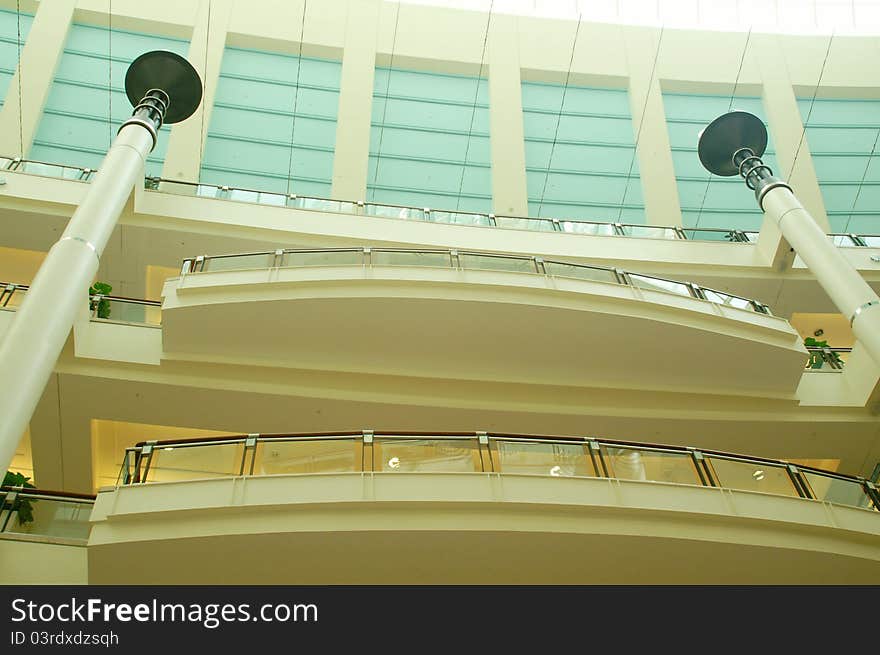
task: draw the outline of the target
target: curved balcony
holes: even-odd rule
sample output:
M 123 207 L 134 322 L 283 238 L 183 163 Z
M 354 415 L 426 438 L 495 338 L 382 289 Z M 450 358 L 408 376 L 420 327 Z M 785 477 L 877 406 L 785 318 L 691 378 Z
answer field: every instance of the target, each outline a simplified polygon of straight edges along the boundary
M 382 374 L 461 379 L 510 381 L 558 385 L 678 389 L 716 388 L 720 394 L 727 391 L 792 394 L 797 387 L 807 355 L 794 328 L 756 301 L 690 284 L 614 269 L 532 257 L 470 251 L 352 248 L 346 249 L 288 250 L 186 259 L 180 277 L 168 280 L 163 291 L 163 345 L 166 358 L 268 363 L 272 366 Z
M 599 439 L 482 433 L 404 433 L 363 431 L 354 433 L 231 436 L 212 439 L 148 441 L 126 451 L 118 486 L 99 493 L 90 545 L 90 583 L 101 583 L 127 570 L 126 582 L 183 582 L 390 583 L 401 582 L 470 583 L 873 582 L 880 580 L 880 498 L 874 485 L 866 480 L 781 461 L 697 449 Z M 133 566 L 147 556 L 153 567 Z M 248 562 L 244 567 L 230 567 L 229 562 Z

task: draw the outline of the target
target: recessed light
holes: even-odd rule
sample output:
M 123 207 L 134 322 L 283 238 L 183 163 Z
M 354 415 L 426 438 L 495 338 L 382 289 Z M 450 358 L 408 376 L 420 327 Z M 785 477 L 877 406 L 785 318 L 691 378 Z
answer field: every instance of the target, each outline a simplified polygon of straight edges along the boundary
M 764 479 L 765 477 L 764 471 L 759 469 L 760 470 L 755 470 L 752 476 L 755 480 L 759 481 Z
M 559 477 L 562 473 L 562 468 L 558 465 L 554 465 L 550 470 L 550 475 L 555 477 Z
M 163 450 L 167 451 L 171 451 L 175 449 L 172 447 L 164 447 Z
M 399 468 L 400 464 L 400 460 L 399 457 L 395 456 L 395 457 L 390 458 L 387 463 L 390 468 L 395 469 Z

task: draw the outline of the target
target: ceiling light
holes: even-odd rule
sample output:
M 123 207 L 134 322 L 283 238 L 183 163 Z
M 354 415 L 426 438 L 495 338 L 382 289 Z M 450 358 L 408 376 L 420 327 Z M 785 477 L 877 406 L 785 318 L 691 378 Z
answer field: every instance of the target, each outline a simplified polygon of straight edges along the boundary
M 167 451 L 171 451 L 175 449 L 172 447 L 164 447 L 163 450 Z
M 763 470 L 757 469 L 759 470 L 755 470 L 752 476 L 755 480 L 759 481 L 764 479 L 765 475 Z
M 550 470 L 550 475 L 555 477 L 559 477 L 562 473 L 562 468 L 558 465 L 554 465 Z
M 395 457 L 390 458 L 387 463 L 390 468 L 395 469 L 399 468 L 400 466 L 400 461 L 399 457 L 395 456 Z

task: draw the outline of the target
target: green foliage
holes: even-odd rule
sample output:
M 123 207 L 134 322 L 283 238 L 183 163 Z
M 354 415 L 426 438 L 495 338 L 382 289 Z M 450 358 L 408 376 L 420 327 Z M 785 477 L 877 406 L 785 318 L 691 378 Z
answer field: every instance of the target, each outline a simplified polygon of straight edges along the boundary
M 16 508 L 17 512 L 19 526 L 33 521 L 33 510 L 32 503 L 37 502 L 30 499 L 18 499 Z M 3 486 L 30 488 L 32 489 L 36 487 L 29 483 L 30 478 L 20 473 L 14 473 L 11 471 L 7 471 L 4 477 Z M 9 508 L 4 502 L 4 510 Z
M 97 318 L 105 319 L 110 317 L 111 309 L 110 302 L 105 298 L 103 298 L 96 303 L 90 300 L 90 309 L 95 310 Z M 98 295 L 105 296 L 110 294 L 113 287 L 109 284 L 101 282 L 95 282 L 89 289 L 89 296 Z
M 826 361 L 826 357 L 830 355 L 817 351 L 810 351 L 810 358 L 808 363 L 809 369 L 821 369 Z M 810 348 L 829 348 L 827 340 L 818 340 L 813 337 L 808 337 L 804 339 L 804 346 Z M 830 356 L 835 364 L 842 364 L 842 361 L 838 353 L 831 351 Z

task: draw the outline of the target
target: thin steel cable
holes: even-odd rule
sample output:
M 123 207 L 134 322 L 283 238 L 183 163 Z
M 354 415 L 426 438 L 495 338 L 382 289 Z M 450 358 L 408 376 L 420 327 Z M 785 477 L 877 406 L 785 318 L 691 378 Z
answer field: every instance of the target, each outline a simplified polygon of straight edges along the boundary
M 23 120 L 22 97 L 22 85 L 23 69 L 21 57 L 22 51 L 21 26 L 21 17 L 20 0 L 17 0 L 16 6 L 17 20 L 17 40 L 18 62 L 18 102 L 19 116 L 20 158 L 24 159 L 25 155 L 23 148 Z
M 494 0 L 491 0 L 489 8 L 485 32 L 483 40 L 480 64 L 478 76 L 476 83 L 470 123 L 468 131 L 466 147 L 461 172 L 460 181 L 456 205 L 456 211 L 460 210 L 460 202 L 463 189 L 463 182 L 466 170 L 476 110 L 483 72 L 484 62 L 494 3 Z
M 731 111 L 735 99 L 739 81 L 750 41 L 752 31 L 750 25 L 747 36 L 741 56 L 737 73 L 734 85 L 728 105 L 728 112 Z M 695 228 L 699 227 L 701 220 L 707 195 L 713 178 L 713 174 L 709 173 L 702 196 L 697 218 L 693 226 Z
M 800 137 L 793 162 L 787 178 L 785 182 L 790 182 L 792 176 L 795 170 L 798 157 L 805 138 L 806 129 L 809 124 L 819 87 L 821 83 L 834 38 L 835 33 L 833 28 L 824 57 L 818 78 L 811 99 L 807 115 L 803 122 L 802 128 L 802 133 Z
M 617 222 L 621 222 L 622 212 L 626 199 L 634 165 L 637 154 L 648 102 L 655 75 L 656 68 L 661 48 L 665 27 L 661 26 L 657 47 L 650 75 L 647 91 L 645 95 L 645 101 L 643 106 L 629 167 L 626 178 L 625 187 L 620 202 Z M 628 63 L 628 57 L 626 54 L 626 49 L 624 46 L 624 53 Z
M 305 19 L 307 10 L 307 0 L 304 0 L 299 37 L 298 53 L 293 108 L 293 114 L 290 135 L 289 156 L 286 192 L 289 196 L 291 192 L 291 182 L 293 169 L 292 165 L 294 146 L 294 138 L 300 81 L 300 76 L 302 68 L 302 57 Z
M 390 61 L 386 78 L 386 82 L 383 103 L 382 120 L 381 118 L 378 146 L 376 159 L 375 172 L 373 179 L 373 188 L 370 200 L 375 200 L 376 190 L 378 186 L 379 178 L 379 170 L 385 123 L 389 101 L 390 84 L 393 67 L 394 57 L 396 45 L 396 38 L 398 27 L 400 8 L 401 3 L 398 1 L 394 25 Z
M 201 104 L 201 117 L 200 140 L 198 181 L 201 181 L 201 163 L 204 153 L 206 107 L 206 103 L 204 100 L 206 93 L 206 88 L 208 73 L 208 56 L 210 41 L 212 0 L 208 0 L 208 10 L 206 32 L 206 38 L 204 64 L 202 78 L 202 95 L 203 101 Z
M 556 124 L 547 166 L 538 205 L 537 216 L 540 218 L 545 196 L 554 154 L 566 96 L 570 78 L 577 41 L 581 24 L 582 12 L 579 12 L 572 46 L 568 68 L 564 84 L 560 108 L 556 118 Z

